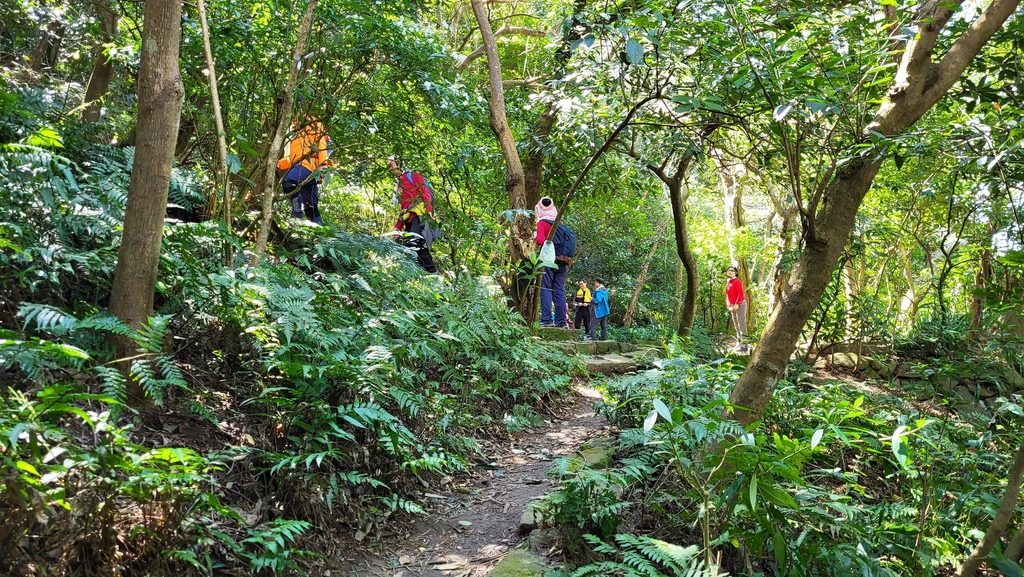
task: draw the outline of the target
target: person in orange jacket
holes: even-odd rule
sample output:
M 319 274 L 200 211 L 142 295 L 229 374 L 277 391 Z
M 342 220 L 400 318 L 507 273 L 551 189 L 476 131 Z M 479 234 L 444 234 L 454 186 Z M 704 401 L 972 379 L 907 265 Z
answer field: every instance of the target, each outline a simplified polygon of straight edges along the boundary
M 293 218 L 300 218 L 304 215 L 308 220 L 320 224 L 324 224 L 318 208 L 318 186 L 323 177 L 316 173 L 321 168 L 329 165 L 329 158 L 331 151 L 331 143 L 330 138 L 322 124 L 306 119 L 306 124 L 297 130 L 292 138 L 285 146 L 284 157 L 278 162 L 277 169 L 288 170 L 282 182 L 283 191 L 290 196 L 291 214 Z
M 395 231 L 402 231 L 414 235 L 408 244 L 416 251 L 418 264 L 428 273 L 437 274 L 438 270 L 430 252 L 430 248 L 424 235 L 425 231 L 424 219 L 433 212 L 432 199 L 432 190 L 420 173 L 416 171 L 401 169 L 396 156 L 390 156 L 387 160 L 389 170 L 397 177 L 398 181 L 396 187 L 396 199 L 400 207 L 400 214 L 395 226 Z

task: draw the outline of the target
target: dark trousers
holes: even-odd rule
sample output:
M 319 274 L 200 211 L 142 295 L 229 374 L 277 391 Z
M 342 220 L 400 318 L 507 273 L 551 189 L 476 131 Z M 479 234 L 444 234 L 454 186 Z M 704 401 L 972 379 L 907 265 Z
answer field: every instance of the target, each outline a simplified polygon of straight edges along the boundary
M 552 324 L 560 326 L 565 326 L 567 317 L 566 312 L 565 281 L 567 276 L 568 266 L 560 263 L 557 268 L 545 268 L 541 280 L 541 315 L 540 319 L 542 324 Z M 552 308 L 555 309 L 552 315 Z
M 607 340 L 608 315 L 604 315 L 606 316 L 596 319 L 596 323 L 600 328 L 600 340 Z M 593 339 L 593 331 L 591 335 Z
M 584 336 L 593 339 L 594 334 L 593 319 L 593 306 L 577 306 L 576 310 L 575 321 L 574 321 L 576 328 L 582 327 L 584 330 Z
M 423 236 L 424 229 L 423 224 L 419 215 L 415 215 L 413 218 L 405 223 L 405 231 L 408 233 L 418 235 L 410 238 L 405 243 L 416 252 L 418 265 L 427 272 L 432 274 L 439 272 L 429 250 L 426 246 Z
M 311 172 L 303 166 L 297 165 L 290 170 L 282 182 L 283 189 L 286 194 L 290 194 L 291 216 L 295 218 L 301 218 L 305 215 L 307 219 L 318 224 L 324 224 L 318 208 L 318 184 L 311 176 Z

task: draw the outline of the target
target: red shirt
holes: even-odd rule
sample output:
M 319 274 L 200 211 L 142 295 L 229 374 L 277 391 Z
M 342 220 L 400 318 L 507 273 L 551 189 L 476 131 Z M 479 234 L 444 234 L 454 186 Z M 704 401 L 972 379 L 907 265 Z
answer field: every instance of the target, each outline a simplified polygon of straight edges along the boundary
M 537 225 L 537 229 L 535 239 L 536 243 L 541 245 L 545 242 L 550 231 L 552 226 L 552 222 L 545 222 L 544 220 L 540 220 Z
M 745 301 L 744 291 L 740 279 L 737 277 L 728 280 L 726 288 L 726 297 L 727 305 L 737 305 Z

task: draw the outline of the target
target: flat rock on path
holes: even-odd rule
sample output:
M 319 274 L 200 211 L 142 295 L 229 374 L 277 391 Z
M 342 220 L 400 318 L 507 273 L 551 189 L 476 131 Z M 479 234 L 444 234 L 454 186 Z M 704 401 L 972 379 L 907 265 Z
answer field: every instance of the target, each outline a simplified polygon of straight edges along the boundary
M 405 539 L 393 539 L 366 546 L 376 548 L 355 559 L 344 559 L 345 575 L 373 577 L 385 576 L 392 577 L 420 576 L 435 577 L 481 577 L 487 575 L 496 563 L 523 540 L 517 534 L 521 518 L 528 503 L 555 490 L 558 481 L 547 476 L 555 458 L 570 457 L 589 439 L 609 436 L 607 422 L 593 411 L 593 403 L 601 398 L 598 392 L 585 387 L 576 387 L 576 401 L 559 418 L 553 418 L 546 426 L 517 433 L 514 439 L 491 441 L 485 445 L 491 463 L 462 485 L 449 486 L 442 490 L 425 490 L 425 501 L 433 502 L 424 516 L 410 528 Z

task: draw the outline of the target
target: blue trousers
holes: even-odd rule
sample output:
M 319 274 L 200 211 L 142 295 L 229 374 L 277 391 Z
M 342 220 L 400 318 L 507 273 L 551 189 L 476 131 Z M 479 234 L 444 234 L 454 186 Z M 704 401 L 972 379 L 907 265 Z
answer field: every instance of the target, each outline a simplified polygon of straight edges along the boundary
M 559 264 L 557 268 L 545 268 L 541 281 L 541 291 L 540 295 L 541 305 L 541 323 L 545 324 L 566 325 L 566 307 L 565 284 L 568 268 L 567 264 Z M 555 312 L 552 315 L 552 304 Z
M 291 216 L 297 218 L 301 218 L 305 215 L 307 219 L 318 224 L 324 224 L 318 208 L 318 186 L 315 179 L 310 178 L 311 172 L 302 165 L 297 165 L 290 170 L 282 181 L 282 188 L 286 194 L 290 194 Z

